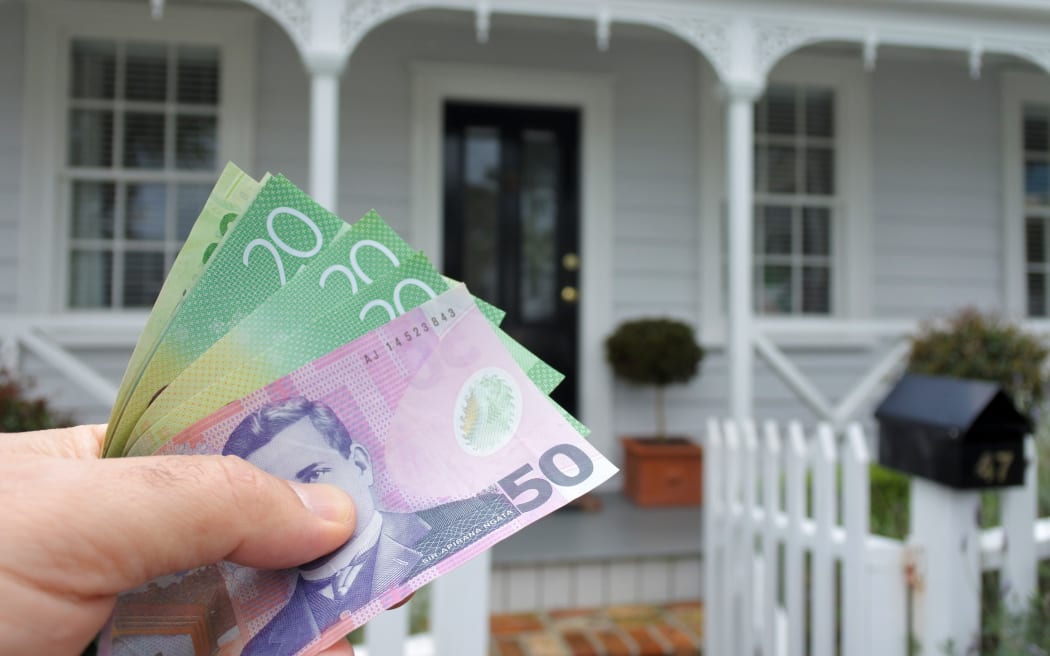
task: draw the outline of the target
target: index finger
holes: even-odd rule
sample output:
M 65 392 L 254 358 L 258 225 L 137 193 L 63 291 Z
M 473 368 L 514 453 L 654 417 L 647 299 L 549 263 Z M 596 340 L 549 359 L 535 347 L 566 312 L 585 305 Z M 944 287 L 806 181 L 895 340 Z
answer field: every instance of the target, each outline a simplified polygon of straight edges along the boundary
M 100 457 L 107 426 L 103 424 L 99 424 L 17 433 L 0 434 L 0 455 L 27 455 L 48 456 L 72 459 L 96 459 Z

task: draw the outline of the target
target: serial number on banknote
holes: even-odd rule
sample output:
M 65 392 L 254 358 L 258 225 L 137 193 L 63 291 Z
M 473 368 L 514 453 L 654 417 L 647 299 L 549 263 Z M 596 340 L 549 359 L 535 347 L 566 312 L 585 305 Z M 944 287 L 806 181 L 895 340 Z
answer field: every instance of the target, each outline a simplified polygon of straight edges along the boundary
M 429 322 L 425 321 L 404 331 L 401 336 L 395 336 L 394 341 L 385 341 L 384 343 L 387 349 L 392 352 L 397 348 L 401 347 L 426 333 L 430 332 L 430 323 L 436 328 L 456 318 L 456 313 L 455 309 L 450 307 L 446 310 L 429 317 Z M 377 350 L 373 350 L 372 353 L 365 353 L 363 357 L 365 364 L 369 364 L 378 359 L 379 355 Z M 402 342 L 402 335 L 404 339 Z

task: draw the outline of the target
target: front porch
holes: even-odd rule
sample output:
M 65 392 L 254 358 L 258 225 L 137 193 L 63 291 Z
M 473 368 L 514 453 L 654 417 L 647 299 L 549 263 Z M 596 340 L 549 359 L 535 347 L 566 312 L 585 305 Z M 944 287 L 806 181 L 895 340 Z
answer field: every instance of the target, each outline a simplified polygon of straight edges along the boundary
M 1030 318 L 1025 328 L 1050 335 L 1036 299 L 1047 290 L 1033 281 L 1047 261 L 1026 251 L 1025 220 L 1047 213 L 1026 195 L 1027 168 L 1047 154 L 1022 139 L 1028 108 L 1050 102 L 1041 70 L 1049 65 L 1050 38 L 1018 8 L 1001 13 L 962 10 L 949 21 L 929 8 L 790 6 L 786 3 L 484 2 L 450 0 L 425 4 L 410 1 L 289 3 L 245 1 L 258 24 L 257 68 L 247 69 L 253 89 L 244 126 L 247 148 L 219 151 L 263 169 L 281 170 L 349 219 L 375 206 L 440 265 L 442 248 L 441 111 L 448 100 L 576 107 L 583 117 L 583 234 L 579 364 L 582 415 L 598 448 L 618 460 L 617 435 L 649 428 L 649 393 L 614 383 L 601 356 L 601 342 L 619 318 L 670 313 L 695 323 L 710 354 L 699 382 L 671 391 L 672 429 L 701 437 L 709 416 L 827 422 L 836 429 L 870 416 L 870 406 L 901 366 L 920 320 L 968 303 Z M 612 492 L 600 514 L 558 514 L 523 532 L 435 591 L 433 634 L 418 647 L 433 655 L 436 643 L 458 645 L 458 653 L 481 656 L 487 615 L 688 601 L 703 597 L 702 510 L 638 511 Z M 84 313 L 68 306 L 63 288 L 69 237 L 62 195 L 82 171 L 67 167 L 50 146 L 16 161 L 28 183 L 20 195 L 0 186 L 1 229 L 18 236 L 0 243 L 0 271 L 19 281 L 0 301 L 0 365 L 35 378 L 38 390 L 83 421 L 105 421 L 125 361 L 145 318 L 133 310 Z M 790 86 L 802 105 L 808 89 L 835 89 L 833 131 L 810 134 L 800 112 L 789 135 L 770 130 L 765 89 Z M 808 149 L 834 149 L 833 194 L 807 188 Z M 371 654 L 402 648 L 407 610 L 378 618 Z M 829 234 L 814 248 L 799 229 L 812 208 L 829 210 Z M 807 307 L 806 268 L 830 269 L 825 299 Z M 770 184 L 783 171 L 767 157 L 779 147 L 793 148 L 792 185 Z M 25 111 L 25 135 L 53 131 L 63 118 Z M 152 3 L 167 20 L 202 6 L 173 1 Z M 781 207 L 789 208 L 787 246 L 773 238 Z
M 620 318 L 667 313 L 694 323 L 710 354 L 700 381 L 671 394 L 671 429 L 687 433 L 713 415 L 750 416 L 757 402 L 766 416 L 844 422 L 867 413 L 867 403 L 902 359 L 904 339 L 921 319 L 971 302 L 1020 317 L 1028 308 L 1024 224 L 1025 196 L 1006 189 L 1021 188 L 1027 147 L 1019 143 L 1026 96 L 1003 89 L 1028 85 L 1033 103 L 1045 100 L 1037 88 L 1043 35 L 1009 10 L 992 20 L 963 11 L 947 25 L 932 11 L 899 12 L 883 7 L 779 10 L 767 5 L 665 4 L 649 12 L 643 5 L 611 3 L 596 14 L 590 3 L 445 3 L 423 12 L 412 2 L 317 2 L 310 11 L 261 0 L 238 10 L 256 22 L 258 67 L 238 131 L 245 142 L 218 153 L 285 172 L 349 218 L 375 206 L 440 265 L 442 257 L 441 111 L 448 99 L 575 107 L 582 116 L 578 381 L 580 412 L 599 448 L 614 455 L 617 435 L 648 428 L 649 398 L 610 379 L 600 343 Z M 10 330 L 38 321 L 86 347 L 92 321 L 68 303 L 70 241 L 64 208 L 52 200 L 83 172 L 60 161 L 60 143 L 21 161 L 27 183 L 3 225 L 18 237 L 1 243 L 0 263 L 17 283 L 0 308 L 17 313 Z M 796 94 L 832 90 L 832 115 L 813 135 L 798 125 L 780 134 L 767 121 L 772 106 L 760 94 L 773 87 Z M 82 354 L 111 384 L 119 375 L 117 339 L 99 328 L 100 348 Z M 154 31 L 185 24 L 201 7 L 160 1 Z M 42 386 L 67 399 L 84 419 L 103 419 L 102 413 L 40 369 Z M 27 135 L 52 134 L 63 119 L 53 109 L 12 123 Z M 825 228 L 814 245 L 804 246 L 801 225 L 818 209 Z M 42 0 L 25 5 L 58 14 L 66 4 Z M 112 312 L 121 326 L 138 321 L 134 309 Z M 787 149 L 794 153 L 794 168 L 769 158 Z M 125 2 L 122 13 L 145 9 L 140 2 Z M 954 111 L 954 128 L 935 117 Z M 80 9 L 63 23 L 87 22 Z M 830 174 L 809 174 L 830 161 Z
M 618 492 L 598 495 L 602 508 L 595 512 L 563 510 L 538 522 L 493 548 L 490 608 L 492 614 L 490 656 L 520 656 L 539 653 L 555 656 L 610 656 L 633 654 L 640 656 L 697 656 L 702 646 L 702 556 L 699 547 L 702 536 L 702 508 L 638 508 Z
M 701 597 L 702 581 L 700 545 L 702 537 L 702 510 L 697 508 L 639 508 L 617 492 L 597 495 L 602 504 L 601 510 L 594 512 L 562 510 L 513 536 L 493 549 L 490 610 L 498 613 L 697 600 Z

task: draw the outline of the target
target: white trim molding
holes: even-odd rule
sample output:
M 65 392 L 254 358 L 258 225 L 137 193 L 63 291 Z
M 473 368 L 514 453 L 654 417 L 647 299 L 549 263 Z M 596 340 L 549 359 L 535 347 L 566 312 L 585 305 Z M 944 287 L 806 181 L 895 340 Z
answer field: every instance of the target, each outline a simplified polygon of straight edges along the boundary
M 443 249 L 443 166 L 442 147 L 444 104 L 449 99 L 578 108 L 581 116 L 580 149 L 581 287 L 578 366 L 579 416 L 591 429 L 597 446 L 612 447 L 612 381 L 601 347 L 612 324 L 613 225 L 613 126 L 612 79 L 606 75 L 460 64 L 418 63 L 412 67 L 412 88 L 411 241 L 428 254 L 434 263 L 441 269 Z
M 256 14 L 239 7 L 206 8 L 167 6 L 163 20 L 154 20 L 145 6 L 90 0 L 38 0 L 27 4 L 27 27 L 24 102 L 32 110 L 24 113 L 20 236 L 16 309 L 21 313 L 49 313 L 65 311 L 68 270 L 67 203 L 60 177 L 65 167 L 70 44 L 74 37 L 129 39 L 213 46 L 219 49 L 221 62 L 218 148 L 215 177 L 228 159 L 245 164 L 253 162 L 255 59 Z M 141 310 L 127 310 L 128 314 L 143 314 Z
M 865 45 L 868 61 L 877 47 L 885 45 L 971 52 L 978 51 L 977 68 L 984 53 L 1013 55 L 1025 58 L 1050 72 L 1050 36 L 1044 24 L 1035 23 L 1015 5 L 999 5 L 998 16 L 988 16 L 995 3 L 986 2 L 980 7 L 955 6 L 951 12 L 932 4 L 901 9 L 890 5 L 873 6 L 860 3 L 787 3 L 764 0 L 712 0 L 701 4 L 693 0 L 604 0 L 596 17 L 594 0 L 486 0 L 479 5 L 479 0 L 242 0 L 270 15 L 286 30 L 306 61 L 319 57 L 344 62 L 369 31 L 398 16 L 421 9 L 452 9 L 476 14 L 483 5 L 485 19 L 497 13 L 599 21 L 598 30 L 614 22 L 647 25 L 675 34 L 703 53 L 722 82 L 761 85 L 765 77 L 784 57 L 803 47 L 820 42 L 849 42 Z
M 1002 75 L 1002 106 L 1003 199 L 1003 253 L 1004 311 L 1010 317 L 1020 319 L 1027 316 L 1026 294 L 1027 290 L 1025 236 L 1025 219 L 1023 118 L 1024 106 L 1028 103 L 1037 103 L 1050 107 L 1050 80 L 1046 76 L 1033 73 L 1008 72 Z

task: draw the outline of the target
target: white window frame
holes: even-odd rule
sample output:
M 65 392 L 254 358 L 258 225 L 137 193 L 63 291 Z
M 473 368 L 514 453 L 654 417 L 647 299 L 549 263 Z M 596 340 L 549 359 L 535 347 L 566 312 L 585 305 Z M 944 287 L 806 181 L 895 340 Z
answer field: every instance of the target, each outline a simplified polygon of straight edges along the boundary
M 837 218 L 843 205 L 838 181 L 835 176 L 839 173 L 837 163 L 842 136 L 835 128 L 830 136 L 811 136 L 798 124 L 805 112 L 800 112 L 795 118 L 795 130 L 789 135 L 779 135 L 768 132 L 760 136 L 757 131 L 753 132 L 754 150 L 766 149 L 767 155 L 772 147 L 789 146 L 797 151 L 794 173 L 797 190 L 791 193 L 760 191 L 758 185 L 761 172 L 756 169 L 753 190 L 753 233 L 755 237 L 753 277 L 754 311 L 759 316 L 799 316 L 820 317 L 832 314 L 835 304 L 834 287 L 837 274 L 834 256 Z M 759 217 L 759 208 L 787 208 L 793 218 L 789 236 L 791 242 L 787 253 L 771 253 L 759 247 L 766 229 Z M 832 194 L 811 194 L 806 189 L 806 179 L 803 174 L 810 166 L 808 161 L 802 166 L 797 159 L 805 156 L 805 149 L 814 146 L 831 148 L 833 166 L 830 172 Z M 762 282 L 766 267 L 787 267 L 792 272 L 789 296 L 790 312 L 766 312 L 758 309 L 763 300 L 764 286 Z M 830 237 L 827 256 L 804 253 L 803 241 L 804 233 L 802 218 L 806 209 L 819 209 L 828 211 Z M 804 312 L 805 279 L 803 274 L 806 267 L 814 265 L 827 267 L 829 283 L 827 303 L 829 312 Z M 772 80 L 766 87 L 767 94 L 774 85 L 790 92 L 797 109 L 800 94 L 813 90 L 829 90 L 827 85 L 785 84 Z M 830 88 L 832 96 L 832 126 L 837 129 L 835 98 L 838 90 Z M 760 103 L 755 102 L 754 110 L 757 120 Z
M 1004 312 L 1015 319 L 1028 318 L 1025 237 L 1024 156 L 1022 132 L 1024 105 L 1032 103 L 1050 106 L 1050 79 L 1046 74 L 1011 72 L 1002 74 L 1003 214 L 1003 284 Z M 1049 317 L 1030 317 L 1045 322 Z
M 870 170 L 870 97 L 868 76 L 858 58 L 802 54 L 789 56 L 772 71 L 766 84 L 827 87 L 834 90 L 835 152 L 835 196 L 841 200 L 834 206 L 832 227 L 831 286 L 831 314 L 754 315 L 758 326 L 776 324 L 802 327 L 807 323 L 832 321 L 837 319 L 866 317 L 871 313 Z M 702 67 L 700 110 L 701 114 L 700 155 L 701 263 L 701 333 L 707 342 L 724 343 L 727 329 L 723 221 L 725 192 L 724 163 L 724 103 L 715 91 L 718 82 L 708 67 Z M 799 342 L 807 342 L 800 331 Z
M 70 309 L 68 303 L 69 248 L 67 183 L 61 174 L 66 169 L 70 46 L 74 38 L 154 41 L 216 47 L 220 53 L 219 141 L 217 150 L 215 178 L 230 159 L 246 167 L 252 163 L 252 141 L 254 134 L 254 64 L 256 16 L 251 10 L 236 8 L 167 7 L 162 20 L 153 20 L 146 5 L 109 3 L 90 0 L 40 0 L 27 4 L 27 43 L 24 97 L 25 117 L 21 194 L 20 251 L 18 270 L 17 308 L 20 313 L 94 313 L 132 315 L 146 313 L 146 309 Z

